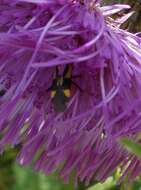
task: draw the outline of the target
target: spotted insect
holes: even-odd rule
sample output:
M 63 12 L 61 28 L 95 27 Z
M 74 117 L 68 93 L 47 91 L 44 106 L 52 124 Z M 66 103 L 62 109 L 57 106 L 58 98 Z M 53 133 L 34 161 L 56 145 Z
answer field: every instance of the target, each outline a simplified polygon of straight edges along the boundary
M 53 103 L 55 112 L 64 112 L 66 108 L 67 105 L 66 105 L 69 100 L 70 100 L 71 96 L 71 90 L 72 84 L 74 85 L 81 90 L 81 88 L 71 79 L 73 78 L 80 77 L 78 76 L 72 76 L 72 66 L 67 64 L 64 70 L 62 75 L 59 74 L 59 69 L 57 66 L 56 69 L 55 73 L 51 87 L 47 90 L 52 92 L 50 94 Z

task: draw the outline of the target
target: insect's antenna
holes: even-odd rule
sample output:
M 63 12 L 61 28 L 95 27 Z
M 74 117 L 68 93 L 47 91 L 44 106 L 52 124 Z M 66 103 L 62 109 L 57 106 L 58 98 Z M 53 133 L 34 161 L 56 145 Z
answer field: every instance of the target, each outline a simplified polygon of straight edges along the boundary
M 63 73 L 63 77 L 67 78 L 71 78 L 72 70 L 72 66 L 70 65 L 66 65 L 66 66 Z

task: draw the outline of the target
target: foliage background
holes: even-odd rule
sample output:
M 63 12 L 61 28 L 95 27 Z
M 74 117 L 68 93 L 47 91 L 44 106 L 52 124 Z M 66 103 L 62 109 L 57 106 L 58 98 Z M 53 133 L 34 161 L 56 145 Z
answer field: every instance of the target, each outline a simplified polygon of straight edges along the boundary
M 0 157 L 0 190 L 73 190 L 71 182 L 67 185 L 63 184 L 62 180 L 55 174 L 53 174 L 49 176 L 48 177 L 41 173 L 36 174 L 38 173 L 34 172 L 31 168 L 24 168 L 15 163 L 16 153 L 17 155 L 17 149 L 11 150 L 11 149 L 5 153 L 1 156 Z M 77 189 L 78 190 L 130 190 L 141 190 L 141 177 L 139 177 L 134 182 L 130 184 L 129 182 L 124 181 L 122 184 L 118 185 L 117 182 L 118 174 L 118 170 L 114 175 L 109 178 L 105 183 L 101 184 L 94 184 L 90 186 L 92 187 L 87 188 L 82 184 L 81 183 Z M 123 25 L 123 28 L 125 28 L 132 32 L 137 32 L 141 31 L 141 0 L 105 0 L 104 2 L 105 4 L 122 3 L 127 3 L 131 5 L 131 9 L 135 11 L 135 12 L 131 18 Z

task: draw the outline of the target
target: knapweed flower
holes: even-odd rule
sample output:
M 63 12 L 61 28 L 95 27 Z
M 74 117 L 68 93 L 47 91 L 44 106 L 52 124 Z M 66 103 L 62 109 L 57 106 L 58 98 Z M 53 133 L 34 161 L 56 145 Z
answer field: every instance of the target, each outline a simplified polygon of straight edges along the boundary
M 100 6 L 100 1 L 92 0 L 0 0 L 0 88 L 1 92 L 0 103 L 0 126 L 1 138 L 0 142 L 1 152 L 9 144 L 13 146 L 18 144 L 22 144 L 22 148 L 17 159 L 23 165 L 34 163 L 34 166 L 37 171 L 43 171 L 47 174 L 57 170 L 63 178 L 67 181 L 72 171 L 75 171 L 75 178 L 76 184 L 78 179 L 87 183 L 92 179 L 103 181 L 114 172 L 119 164 L 121 168 L 122 178 L 128 174 L 130 179 L 135 177 L 141 172 L 141 162 L 134 156 L 125 151 L 117 142 L 118 138 L 126 135 L 135 137 L 137 132 L 141 131 L 141 40 L 138 36 L 120 29 L 120 25 L 133 13 L 129 13 L 121 18 L 115 20 L 110 17 L 113 14 L 118 12 L 123 9 L 128 9 L 129 5 L 124 5 Z

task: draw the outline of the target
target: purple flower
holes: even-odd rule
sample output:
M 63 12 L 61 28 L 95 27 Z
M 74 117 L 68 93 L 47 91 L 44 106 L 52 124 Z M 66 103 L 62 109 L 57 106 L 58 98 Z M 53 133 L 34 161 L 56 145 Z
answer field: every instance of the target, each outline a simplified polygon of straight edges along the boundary
M 0 130 L 3 137 L 0 142 L 1 149 L 4 150 L 7 144 L 14 146 L 22 142 L 22 149 L 18 157 L 18 161 L 23 165 L 30 164 L 33 160 L 36 171 L 43 170 L 46 174 L 58 170 L 63 178 L 67 181 L 72 170 L 76 170 L 76 184 L 78 178 L 87 183 L 94 178 L 99 181 L 103 181 L 114 172 L 119 164 L 121 167 L 122 178 L 129 173 L 131 180 L 141 172 L 141 162 L 134 156 L 125 151 L 117 142 L 118 138 L 124 136 L 134 137 L 137 132 L 141 131 L 141 53 L 141 39 L 137 36 L 121 29 L 118 27 L 133 13 L 130 13 L 115 21 L 109 16 L 129 6 L 125 5 L 100 6 L 100 1 L 84 0 L 16 0 L 12 1 L 8 0 L 0 0 L 0 86 L 1 92 L 0 105 Z

